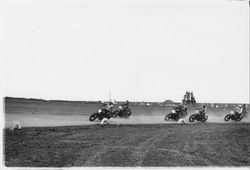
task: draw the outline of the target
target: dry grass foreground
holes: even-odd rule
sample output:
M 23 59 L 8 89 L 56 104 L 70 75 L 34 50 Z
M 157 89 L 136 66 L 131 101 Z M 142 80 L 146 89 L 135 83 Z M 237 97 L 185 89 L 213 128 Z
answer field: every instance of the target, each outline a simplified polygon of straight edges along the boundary
M 148 166 L 152 167 L 165 166 L 250 166 L 250 124 L 237 123 L 233 124 L 198 123 L 185 125 L 171 124 L 139 125 L 111 125 L 103 127 L 96 125 L 53 127 L 34 127 L 24 128 L 18 132 L 11 131 L 6 129 L 4 135 L 4 142 L 5 166 L 10 167 L 58 167 L 99 166 L 103 167 L 108 166 L 122 167 L 127 166 L 131 167 L 136 166 Z

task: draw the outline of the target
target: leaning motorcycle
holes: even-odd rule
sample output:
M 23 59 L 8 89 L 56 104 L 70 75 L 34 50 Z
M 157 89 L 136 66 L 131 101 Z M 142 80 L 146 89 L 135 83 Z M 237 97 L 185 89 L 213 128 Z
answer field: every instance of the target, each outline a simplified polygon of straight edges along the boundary
M 205 116 L 202 116 L 198 110 L 196 111 L 195 112 L 195 113 L 190 116 L 189 119 L 190 122 L 194 122 L 195 120 L 198 121 L 206 122 L 208 118 L 207 112 L 206 114 L 205 112 Z
M 242 113 L 240 116 L 235 114 L 235 112 L 234 111 L 230 111 L 230 113 L 226 115 L 224 119 L 225 121 L 229 121 L 230 119 L 235 121 L 239 121 L 242 120 L 243 116 Z
M 170 112 L 172 113 L 167 114 L 165 117 L 165 121 L 172 120 L 178 121 L 178 119 L 187 115 L 187 109 L 185 109 L 179 113 L 176 113 L 176 110 L 174 109 Z
M 130 108 L 124 108 L 121 106 L 119 106 L 118 109 L 113 112 L 112 115 L 113 118 L 118 117 L 116 116 L 127 118 L 131 115 L 132 112 Z
M 97 119 L 101 121 L 103 118 L 108 118 L 109 120 L 112 116 L 112 112 L 108 111 L 110 110 L 104 109 L 99 109 L 98 111 L 90 115 L 89 120 L 89 121 L 93 121 Z

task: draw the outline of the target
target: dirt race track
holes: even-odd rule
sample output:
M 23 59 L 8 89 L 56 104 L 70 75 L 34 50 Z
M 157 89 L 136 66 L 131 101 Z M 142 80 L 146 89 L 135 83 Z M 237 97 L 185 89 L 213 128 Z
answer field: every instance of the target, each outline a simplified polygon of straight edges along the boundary
M 240 122 L 235 122 L 231 121 L 225 124 L 223 118 L 230 110 L 208 110 L 208 121 L 204 123 L 196 122 L 192 123 L 188 123 L 188 118 L 193 111 L 189 109 L 189 113 L 185 120 L 187 124 L 178 124 L 174 121 L 166 122 L 163 117 L 171 110 L 163 108 L 132 108 L 133 114 L 129 119 L 111 118 L 111 125 L 100 126 L 99 121 L 89 122 L 88 119 L 89 115 L 97 109 L 97 106 L 89 106 L 79 107 L 72 105 L 60 105 L 25 103 L 6 103 L 5 108 L 4 154 L 4 161 L 6 166 L 11 167 L 56 167 L 101 166 L 130 167 L 137 166 L 142 167 L 147 166 L 151 167 L 174 166 L 250 166 L 250 123 L 249 118 L 245 118 Z M 9 129 L 13 120 L 17 120 L 21 123 L 23 127 L 21 131 L 12 131 Z
M 224 124 L 210 123 L 200 124 L 194 124 L 180 125 L 176 124 L 126 125 L 110 125 L 103 127 L 96 125 L 53 127 L 34 127 L 24 128 L 19 132 L 14 132 L 7 129 L 5 132 L 5 165 L 13 167 L 51 167 L 106 166 L 113 166 L 117 167 L 130 166 L 148 166 L 152 167 L 165 166 L 250 166 L 250 124 Z

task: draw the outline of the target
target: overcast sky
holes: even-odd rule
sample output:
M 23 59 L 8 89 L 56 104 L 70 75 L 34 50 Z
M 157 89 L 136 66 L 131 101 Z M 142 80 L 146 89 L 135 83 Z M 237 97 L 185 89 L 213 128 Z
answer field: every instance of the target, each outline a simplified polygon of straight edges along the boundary
M 186 90 L 192 90 L 198 102 L 232 102 L 249 103 L 249 6 L 248 1 L 218 0 L 197 1 L 165 0 L 107 0 L 103 1 L 91 0 L 11 0 L 2 2 L 0 15 L 1 53 L 1 66 L 3 77 L 3 96 L 71 100 L 108 100 L 110 90 L 113 98 L 117 100 L 144 101 L 162 101 L 169 99 L 180 102 Z

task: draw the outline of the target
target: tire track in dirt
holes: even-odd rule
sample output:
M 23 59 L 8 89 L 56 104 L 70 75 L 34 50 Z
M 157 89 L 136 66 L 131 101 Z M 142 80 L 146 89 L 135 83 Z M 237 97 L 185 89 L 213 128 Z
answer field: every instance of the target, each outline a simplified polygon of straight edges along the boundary
M 162 135 L 159 135 L 155 136 L 150 136 L 152 137 L 148 139 L 140 145 L 138 150 L 134 152 L 132 156 L 135 161 L 134 167 L 135 166 L 142 166 L 142 164 L 144 160 L 144 159 L 151 148 L 152 149 L 155 145 L 156 141 L 160 140 L 162 137 Z
M 163 135 L 152 135 L 154 136 L 147 135 L 143 135 L 139 137 L 142 138 L 138 141 L 136 136 L 130 139 L 127 138 L 120 141 L 118 146 L 105 146 L 99 149 L 101 151 L 96 152 L 87 160 L 85 162 L 82 166 L 88 166 L 86 167 L 93 166 L 103 166 L 98 164 L 103 161 L 102 160 L 103 156 L 105 157 L 111 151 L 117 151 L 121 152 L 125 151 L 133 151 L 129 157 L 131 158 L 128 160 L 126 160 L 132 164 L 129 165 L 134 166 L 142 166 L 145 157 L 150 150 L 151 149 L 155 146 L 156 141 L 161 140 L 162 136 Z
M 198 137 L 200 132 L 199 128 L 197 128 L 188 135 L 187 134 L 187 138 L 184 143 L 184 149 L 182 153 L 185 154 L 189 161 L 193 164 L 195 164 L 192 160 L 198 159 L 199 161 L 200 159 L 207 165 L 211 165 L 211 162 L 203 157 L 205 155 L 203 155 L 196 151 L 197 149 L 198 151 L 198 148 L 194 141 L 194 137 L 198 134 Z M 192 153 L 191 155 L 190 153 L 190 148 L 192 148 L 191 154 Z
M 95 163 L 100 156 L 106 152 L 107 152 L 107 148 L 101 148 L 103 149 L 99 151 L 94 153 L 94 155 L 88 159 L 87 160 L 83 165 L 80 166 L 83 166 L 88 167 L 95 166 Z
M 201 132 L 199 128 L 195 129 L 187 136 L 187 140 L 184 143 L 184 152 L 187 153 L 193 153 L 188 155 L 190 155 L 192 159 L 190 160 L 195 160 L 197 161 L 193 163 L 196 165 L 198 164 L 204 166 L 208 166 L 216 164 L 216 165 L 231 164 L 231 162 L 228 162 L 222 159 L 222 161 L 220 158 L 220 162 L 217 158 L 218 156 L 218 150 L 216 150 L 216 147 L 210 147 L 211 145 L 213 146 L 217 146 L 222 142 L 224 143 L 226 141 L 219 141 L 220 137 L 224 132 L 225 134 L 225 130 L 221 131 L 216 134 L 216 137 L 211 131 L 211 129 L 207 129 L 202 127 L 203 128 L 203 132 Z M 229 155 L 232 153 L 226 153 Z M 191 150 L 189 149 L 192 148 Z M 220 155 L 221 156 L 224 154 Z
M 157 166 L 183 166 L 183 162 L 188 162 L 187 166 L 188 165 L 195 165 L 192 160 L 195 157 L 190 154 L 191 153 L 186 152 L 182 144 L 182 141 L 186 141 L 187 136 L 190 136 L 189 131 L 189 126 L 187 125 L 175 125 L 175 130 L 176 128 L 178 134 L 174 133 L 173 132 L 172 130 L 165 132 L 161 132 L 161 136 L 158 141 L 160 142 L 155 146 L 158 147 L 151 150 L 154 152 L 153 156 L 158 151 L 162 154 L 158 156 L 161 160 L 161 155 L 170 155 L 165 157 L 165 159 L 161 162 L 156 161 L 155 164 Z M 180 163 L 178 160 L 178 158 L 182 161 Z M 176 157 L 177 159 L 173 159 L 173 157 Z M 181 129 L 180 131 L 177 129 Z

